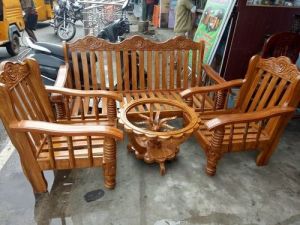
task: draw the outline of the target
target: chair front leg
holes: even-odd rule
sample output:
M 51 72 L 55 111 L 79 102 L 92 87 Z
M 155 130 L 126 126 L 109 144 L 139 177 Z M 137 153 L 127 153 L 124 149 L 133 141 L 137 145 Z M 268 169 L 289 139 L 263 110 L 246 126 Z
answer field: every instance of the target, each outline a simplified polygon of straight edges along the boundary
M 206 173 L 211 176 L 214 176 L 216 172 L 216 169 L 218 161 L 221 157 L 222 154 L 221 149 L 225 131 L 224 127 L 222 127 L 220 128 L 215 130 L 213 134 L 211 144 L 206 154 L 207 156 L 207 160 Z
M 115 187 L 116 179 L 115 181 L 116 173 L 116 143 L 115 139 L 107 137 L 105 137 L 104 142 L 104 160 L 103 164 L 104 174 L 104 183 L 105 187 L 109 189 L 113 189 Z

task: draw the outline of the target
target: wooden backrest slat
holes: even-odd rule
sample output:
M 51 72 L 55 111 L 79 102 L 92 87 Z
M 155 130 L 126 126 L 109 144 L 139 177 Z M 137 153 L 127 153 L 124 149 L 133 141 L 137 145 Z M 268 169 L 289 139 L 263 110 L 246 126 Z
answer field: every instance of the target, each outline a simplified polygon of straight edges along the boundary
M 71 55 L 72 55 L 72 59 L 73 71 L 72 82 L 75 82 L 75 85 L 76 89 L 81 89 L 81 78 L 79 69 L 78 56 L 77 52 L 72 52 Z
M 92 90 L 100 85 L 101 89 L 109 88 L 109 90 L 114 90 L 112 86 L 112 80 L 117 78 L 117 87 L 118 91 L 123 91 L 127 92 L 132 90 L 145 89 L 150 90 L 171 88 L 172 89 L 182 89 L 191 85 L 195 85 L 195 80 L 201 79 L 202 71 L 202 63 L 204 47 L 204 42 L 197 43 L 183 37 L 176 37 L 165 42 L 157 43 L 146 39 L 140 36 L 133 36 L 119 43 L 110 43 L 104 40 L 89 36 L 82 38 L 72 43 L 67 43 L 65 47 L 71 54 L 73 65 L 73 71 L 77 76 L 74 75 L 75 85 L 75 89 L 86 87 L 82 82 L 86 83 L 84 77 L 80 77 L 79 70 L 84 69 L 84 66 L 79 66 L 80 69 L 76 69 L 76 63 L 79 64 L 83 63 L 77 54 L 81 52 L 89 52 L 90 56 L 88 62 L 92 64 L 96 62 L 99 66 L 99 71 L 96 70 L 96 76 L 100 75 L 100 80 L 98 77 L 97 86 L 94 78 L 95 71 L 93 65 L 90 66 L 89 70 L 91 77 L 89 81 Z M 112 75 L 103 73 L 100 63 L 105 63 L 110 64 L 110 53 L 115 60 L 112 60 L 112 70 L 108 64 L 108 69 L 117 74 Z M 107 52 L 107 60 L 97 56 L 94 61 L 92 54 L 96 52 Z M 186 76 L 189 72 L 187 67 L 188 63 L 191 63 L 193 83 L 189 81 L 189 76 Z M 192 54 L 190 62 L 188 59 L 189 51 Z M 101 80 L 107 76 L 106 83 Z M 144 56 L 145 52 L 147 52 L 147 56 Z M 182 54 L 184 51 L 184 57 Z
M 106 90 L 106 82 L 105 77 L 104 60 L 103 51 L 97 51 L 98 64 L 99 68 L 98 72 L 99 74 L 97 75 L 101 77 L 98 78 L 98 81 L 100 81 L 100 86 L 101 90 Z
M 123 78 L 125 86 L 124 90 L 127 91 L 130 89 L 130 79 L 129 75 L 130 77 L 129 70 L 129 64 L 128 55 L 129 57 L 128 51 L 124 50 L 126 51 L 123 51 L 123 61 L 124 67 L 123 74 Z
M 282 93 L 288 82 L 285 80 L 281 79 L 279 83 L 276 87 L 276 89 L 272 96 L 272 98 L 269 102 L 267 106 L 268 107 L 276 106 L 275 105 L 277 101 L 278 103 L 278 100 L 282 94 Z
M 202 86 L 203 81 L 202 66 L 204 51 L 203 49 L 202 51 L 200 50 L 196 51 L 198 52 L 197 55 L 197 85 Z
M 141 90 L 145 90 L 145 81 L 147 77 L 144 77 L 148 75 L 144 73 L 145 68 L 144 59 L 145 61 L 144 56 L 144 51 L 140 51 L 138 52 L 139 58 L 139 63 L 138 61 L 139 69 L 139 89 Z
M 98 86 L 96 70 L 96 63 L 95 54 L 94 52 L 90 52 L 90 63 L 91 75 L 92 89 L 94 90 L 98 90 Z
M 268 100 L 269 101 L 273 98 L 273 94 L 276 89 L 276 85 L 279 78 L 280 77 L 272 77 L 270 81 L 267 86 L 267 87 L 263 96 L 258 103 L 257 106 L 256 110 L 262 110 L 268 104 Z
M 15 89 L 16 94 L 18 97 L 18 99 L 14 99 L 15 102 L 19 100 L 22 108 L 27 115 L 28 119 L 33 120 L 38 120 L 38 118 L 35 114 L 32 107 L 31 106 L 26 95 L 26 94 L 21 87 L 21 82 L 17 85 L 16 85 L 14 89 Z M 26 118 L 21 118 L 24 119 Z
M 147 51 L 147 84 L 148 90 L 152 90 L 153 89 L 152 86 L 153 88 L 152 81 L 152 60 L 153 62 L 152 57 L 152 51 Z
M 17 93 L 14 89 L 10 91 L 10 97 L 14 105 L 14 108 L 13 108 L 15 111 L 17 119 L 20 120 L 24 118 L 27 118 L 28 117 L 28 113 L 25 111 L 20 102 L 22 101 L 19 100 L 20 98 Z
M 114 74 L 113 65 L 112 52 L 110 51 L 105 52 L 107 53 L 107 67 L 108 65 L 107 71 L 109 86 L 109 90 L 112 91 L 114 90 Z
M 84 85 L 84 90 L 88 90 L 90 89 L 89 78 L 89 71 L 87 61 L 87 52 L 81 52 L 81 59 L 83 67 L 83 75 L 84 81 L 83 79 Z
M 155 61 L 154 65 L 155 77 L 155 89 L 160 89 L 161 80 L 160 67 L 161 69 L 160 64 L 160 56 L 159 51 L 155 51 Z
M 118 91 L 122 91 L 123 81 L 123 80 L 121 72 L 121 55 L 120 51 L 116 51 L 116 64 L 117 80 L 117 87 Z
M 137 73 L 140 72 L 136 70 L 137 68 L 137 58 L 136 51 L 131 51 L 131 74 L 132 78 L 131 80 L 132 86 L 132 90 L 137 90 Z
M 175 53 L 174 51 L 170 51 L 170 55 L 169 70 L 169 89 L 174 89 L 174 71 L 175 57 Z
M 252 88 L 256 88 L 255 93 L 255 95 L 247 111 L 250 112 L 255 111 L 256 109 L 257 104 L 259 103 L 262 97 L 263 96 L 264 96 L 265 91 L 269 83 L 270 77 L 271 79 L 271 74 L 267 73 L 262 77 L 262 78 L 261 82 L 255 87 Z
M 181 78 L 182 62 L 182 52 L 181 50 L 177 50 L 176 55 L 177 53 L 176 57 L 177 55 L 177 66 L 176 71 L 177 69 L 176 84 L 176 88 L 181 88 Z
M 167 89 L 167 81 L 166 77 L 167 75 L 166 73 L 167 65 L 166 61 L 167 63 L 167 55 L 166 51 L 162 51 L 162 53 L 161 57 L 162 55 L 161 59 L 162 57 L 161 64 L 161 88 L 165 90 Z
M 245 96 L 242 101 L 241 100 L 242 105 L 241 107 L 242 111 L 246 111 L 249 106 L 249 102 L 253 97 L 254 92 L 256 91 L 256 87 L 259 82 L 261 82 L 261 75 L 265 72 L 262 70 L 258 70 L 256 74 L 255 73 L 254 81 L 253 78 L 250 78 L 252 82 L 248 85 L 250 85 L 247 91 Z M 241 93 L 243 94 L 242 90 Z M 240 98 L 238 101 L 239 102 Z
M 47 121 L 47 118 L 42 109 L 40 106 L 39 102 L 37 102 L 37 99 L 34 94 L 31 90 L 35 90 L 34 89 L 33 87 L 28 87 L 29 83 L 28 85 L 27 81 L 21 81 L 20 83 L 20 87 L 25 95 L 32 112 L 35 116 L 37 120 L 42 120 Z
M 188 88 L 188 68 L 189 64 L 188 66 L 189 60 L 189 51 L 185 50 L 184 53 L 183 68 L 183 87 L 184 89 Z
M 191 75 L 191 87 L 197 86 L 196 85 L 196 68 L 197 54 L 197 50 L 192 50 L 194 51 L 191 51 L 192 56 L 192 60 Z

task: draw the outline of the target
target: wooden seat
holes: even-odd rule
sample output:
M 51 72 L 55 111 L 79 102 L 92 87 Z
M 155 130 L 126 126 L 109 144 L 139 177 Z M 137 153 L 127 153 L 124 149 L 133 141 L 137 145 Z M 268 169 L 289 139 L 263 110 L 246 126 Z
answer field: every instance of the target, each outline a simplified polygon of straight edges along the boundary
M 208 111 L 200 110 L 199 115 L 201 119 L 200 127 L 195 134 L 199 143 L 206 153 L 207 161 L 206 172 L 210 175 L 215 175 L 217 163 L 224 153 L 258 149 L 260 152 L 256 160 L 257 165 L 266 165 L 277 145 L 287 123 L 292 116 L 299 101 L 300 97 L 300 73 L 294 64 L 292 64 L 288 58 L 283 56 L 276 58 L 263 59 L 259 56 L 254 56 L 250 61 L 247 73 L 244 80 L 235 80 L 212 86 L 190 88 L 180 93 L 183 98 L 190 99 L 189 104 L 193 104 L 191 97 L 196 94 L 204 96 L 213 94 L 218 95 L 218 107 L 213 111 Z M 240 87 L 238 98 L 236 104 L 233 108 L 228 108 L 228 99 L 232 87 Z
M 68 75 L 67 86 L 80 90 L 108 90 L 122 95 L 124 101 L 117 107 L 123 107 L 123 105 L 133 100 L 143 98 L 150 98 L 154 97 L 175 99 L 179 101 L 184 101 L 179 94 L 179 93 L 187 88 L 220 83 L 225 81 L 207 65 L 202 65 L 204 50 L 204 42 L 197 43 L 183 37 L 177 37 L 161 43 L 151 41 L 140 36 L 133 36 L 119 43 L 111 43 L 91 36 L 87 36 L 72 43 L 64 43 L 65 51 L 65 60 L 68 71 Z M 79 115 L 81 109 L 80 100 L 75 100 L 73 105 L 72 114 Z M 106 114 L 106 108 L 107 102 L 104 98 L 100 104 L 102 109 L 102 113 Z M 89 99 L 84 99 L 83 106 L 86 110 L 90 107 Z M 213 101 L 209 100 L 204 104 L 207 109 L 212 108 Z M 140 106 L 133 113 L 143 112 L 147 109 Z M 196 95 L 194 105 L 197 109 L 200 103 Z M 165 111 L 174 109 L 166 108 Z
M 73 90 L 65 88 L 53 87 L 49 87 L 45 88 L 41 80 L 39 67 L 36 61 L 30 59 L 22 63 L 13 63 L 11 62 L 1 63 L 0 71 L 0 116 L 10 138 L 19 153 L 24 173 L 27 177 L 32 186 L 34 192 L 38 193 L 47 191 L 47 184 L 43 175 L 43 170 L 54 170 L 80 168 L 95 167 L 103 167 L 104 173 L 104 183 L 107 188 L 113 188 L 115 185 L 116 163 L 116 140 L 123 139 L 123 132 L 116 128 L 116 100 L 122 100 L 122 96 L 115 93 L 111 93 L 106 91 L 89 91 Z M 51 104 L 49 100 L 49 94 L 54 101 L 58 99 L 62 102 L 65 110 L 65 117 L 59 119 L 54 116 Z M 81 109 L 80 114 L 71 116 L 72 98 L 76 98 L 81 99 Z M 106 98 L 108 103 L 107 115 L 101 114 L 97 104 L 102 97 Z M 93 110 L 84 111 L 83 100 L 89 98 L 94 100 Z

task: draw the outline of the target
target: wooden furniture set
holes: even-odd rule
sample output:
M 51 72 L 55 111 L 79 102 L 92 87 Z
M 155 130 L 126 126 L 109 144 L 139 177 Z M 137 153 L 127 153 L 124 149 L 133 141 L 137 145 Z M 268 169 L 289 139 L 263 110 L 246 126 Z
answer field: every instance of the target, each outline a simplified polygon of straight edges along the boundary
M 299 100 L 300 74 L 294 65 L 285 57 L 265 59 L 255 55 L 250 61 L 248 70 L 244 80 L 225 81 L 207 65 L 202 65 L 204 42 L 195 43 L 182 37 L 177 37 L 163 43 L 157 43 L 135 36 L 120 43 L 114 44 L 88 36 L 73 43 L 65 43 L 65 55 L 66 65 L 61 69 L 57 85 L 66 87 L 44 87 L 40 78 L 38 66 L 34 60 L 28 60 L 23 63 L 2 63 L 0 78 L 0 105 L 0 115 L 8 134 L 19 153 L 24 172 L 36 192 L 44 192 L 48 189 L 41 170 L 51 170 L 102 166 L 104 170 L 104 182 L 106 187 L 113 188 L 115 184 L 116 160 L 116 140 L 122 139 L 123 135 L 116 127 L 118 117 L 129 137 L 128 149 L 134 151 L 137 157 L 150 163 L 155 162 L 160 163 L 161 175 L 165 172 L 164 162 L 175 157 L 182 142 L 194 132 L 207 157 L 207 174 L 215 175 L 217 162 L 225 152 L 259 149 L 260 153 L 257 158 L 257 165 L 266 164 L 277 145 L 280 137 Z M 240 87 L 239 97 L 234 108 L 228 108 L 229 96 L 233 87 Z M 117 115 L 118 107 L 121 114 Z

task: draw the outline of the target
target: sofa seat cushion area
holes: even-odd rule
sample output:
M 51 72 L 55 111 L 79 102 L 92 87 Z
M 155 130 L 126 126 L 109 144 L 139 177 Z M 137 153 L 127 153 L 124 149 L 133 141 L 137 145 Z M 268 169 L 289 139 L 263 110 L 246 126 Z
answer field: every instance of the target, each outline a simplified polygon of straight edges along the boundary
M 185 101 L 180 95 L 181 89 L 177 89 L 175 90 L 164 90 L 142 91 L 120 92 L 123 97 L 123 102 L 117 102 L 116 105 L 118 109 L 122 108 L 126 104 L 134 100 L 137 100 L 143 98 L 163 98 L 175 100 L 179 101 L 184 103 Z M 89 113 L 94 114 L 93 104 L 94 98 L 85 98 L 84 103 L 80 104 L 81 98 L 77 98 L 73 100 L 72 113 L 73 116 L 81 116 L 81 111 L 82 105 L 85 109 L 84 111 Z M 213 107 L 213 102 L 207 95 L 205 100 L 203 104 L 203 96 L 199 95 L 193 95 L 193 107 L 196 111 L 204 106 L 204 110 L 207 111 Z M 101 114 L 106 115 L 107 113 L 107 98 L 102 98 L 99 103 L 98 108 L 99 106 L 99 113 L 101 109 Z M 140 113 L 149 111 L 147 107 L 139 106 L 134 109 L 129 113 Z M 159 108 L 159 110 L 164 111 L 177 111 L 171 106 L 164 105 L 164 108 Z M 154 109 L 157 110 L 159 106 L 154 104 Z

